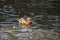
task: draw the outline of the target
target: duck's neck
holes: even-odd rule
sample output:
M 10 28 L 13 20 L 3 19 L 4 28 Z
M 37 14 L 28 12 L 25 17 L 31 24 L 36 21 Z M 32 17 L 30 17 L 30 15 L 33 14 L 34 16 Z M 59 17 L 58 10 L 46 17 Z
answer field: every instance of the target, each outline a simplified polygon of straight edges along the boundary
M 28 21 L 26 22 L 30 24 L 31 22 L 32 21 Z

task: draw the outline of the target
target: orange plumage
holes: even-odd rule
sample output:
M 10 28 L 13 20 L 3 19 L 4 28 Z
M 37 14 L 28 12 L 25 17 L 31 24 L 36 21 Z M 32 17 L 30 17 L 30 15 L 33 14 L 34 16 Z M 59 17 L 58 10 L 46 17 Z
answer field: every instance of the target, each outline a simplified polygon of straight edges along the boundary
M 24 19 L 23 17 L 18 20 L 19 21 L 19 25 L 28 27 L 29 26 L 31 22 L 31 18 Z

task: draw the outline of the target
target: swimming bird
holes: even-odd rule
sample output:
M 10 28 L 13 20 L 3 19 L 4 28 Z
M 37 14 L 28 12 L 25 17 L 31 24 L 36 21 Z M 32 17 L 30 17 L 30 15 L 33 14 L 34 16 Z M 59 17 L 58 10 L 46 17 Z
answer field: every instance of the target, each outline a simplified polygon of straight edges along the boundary
M 31 18 L 29 18 L 29 17 L 25 19 L 22 17 L 18 20 L 16 21 L 18 21 L 20 26 L 25 27 L 29 27 L 29 26 L 31 22 Z

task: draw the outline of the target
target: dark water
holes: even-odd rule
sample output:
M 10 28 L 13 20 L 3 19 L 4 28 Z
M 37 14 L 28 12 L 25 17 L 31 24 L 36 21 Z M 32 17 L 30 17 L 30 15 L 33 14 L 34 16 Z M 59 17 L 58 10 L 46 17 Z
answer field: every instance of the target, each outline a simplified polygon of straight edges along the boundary
M 6 7 L 8 6 L 4 6 L 3 10 L 1 7 L 0 10 L 0 40 L 60 40 L 60 16 L 54 15 L 41 15 L 43 14 L 39 15 L 35 15 L 34 13 L 25 14 L 21 12 L 16 12 L 16 9 L 14 7 L 10 6 Z M 16 19 L 21 17 L 22 16 L 26 18 L 29 17 L 33 18 L 32 19 L 32 23 L 30 29 L 24 29 L 26 28 L 23 29 L 22 30 L 18 24 L 18 21 Z M 16 28 L 13 28 L 14 25 Z

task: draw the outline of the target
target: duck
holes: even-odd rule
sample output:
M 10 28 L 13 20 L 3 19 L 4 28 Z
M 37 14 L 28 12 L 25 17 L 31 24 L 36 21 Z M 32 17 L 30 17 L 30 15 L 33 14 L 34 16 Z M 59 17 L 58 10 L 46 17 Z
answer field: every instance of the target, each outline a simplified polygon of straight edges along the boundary
M 22 17 L 18 20 L 16 21 L 18 21 L 20 26 L 28 27 L 31 23 L 31 18 L 29 18 L 29 17 L 25 19 Z

